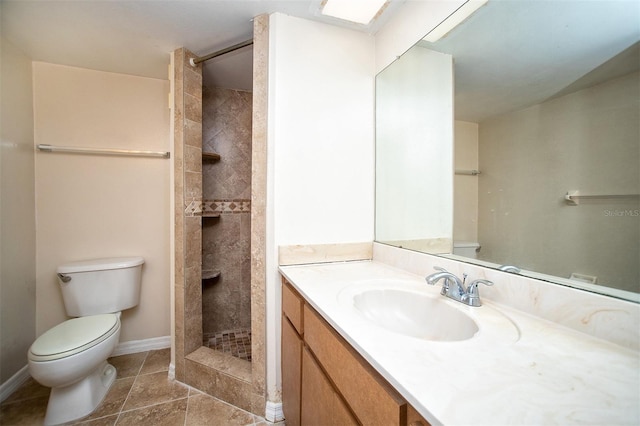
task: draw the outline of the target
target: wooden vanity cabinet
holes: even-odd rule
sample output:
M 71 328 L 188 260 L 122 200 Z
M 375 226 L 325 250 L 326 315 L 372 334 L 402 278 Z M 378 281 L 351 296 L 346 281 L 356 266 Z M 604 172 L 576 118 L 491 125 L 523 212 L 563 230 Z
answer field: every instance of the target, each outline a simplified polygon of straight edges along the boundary
M 283 285 L 282 292 L 282 321 L 281 344 L 281 355 L 283 412 L 288 426 L 300 426 L 302 368 L 302 356 L 303 344 L 302 335 L 303 331 L 302 324 L 302 299 L 291 287 Z
M 421 417 L 382 376 L 378 373 L 309 305 L 304 300 L 287 281 L 283 279 L 282 294 L 283 315 L 282 320 L 282 373 L 283 411 L 287 425 L 394 425 L 429 426 L 428 422 Z
M 329 380 L 310 352 L 308 348 L 304 348 L 302 358 L 301 414 L 301 425 L 314 425 L 323 426 L 327 425 L 356 426 L 359 424 L 343 400 L 337 393 Z

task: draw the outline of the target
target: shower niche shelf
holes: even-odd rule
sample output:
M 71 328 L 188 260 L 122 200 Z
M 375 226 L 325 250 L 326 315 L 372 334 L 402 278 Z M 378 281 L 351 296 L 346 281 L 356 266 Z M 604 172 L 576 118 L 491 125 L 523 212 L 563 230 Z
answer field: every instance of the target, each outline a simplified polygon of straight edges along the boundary
M 210 161 L 212 162 L 219 161 L 221 158 L 220 154 L 219 154 L 212 152 L 204 152 L 203 150 L 202 155 L 203 162 L 204 161 Z
M 217 270 L 207 270 L 203 269 L 202 272 L 202 281 L 212 280 L 217 278 L 221 275 L 221 271 Z
M 202 215 L 203 218 L 220 218 L 220 213 L 218 212 L 203 212 Z

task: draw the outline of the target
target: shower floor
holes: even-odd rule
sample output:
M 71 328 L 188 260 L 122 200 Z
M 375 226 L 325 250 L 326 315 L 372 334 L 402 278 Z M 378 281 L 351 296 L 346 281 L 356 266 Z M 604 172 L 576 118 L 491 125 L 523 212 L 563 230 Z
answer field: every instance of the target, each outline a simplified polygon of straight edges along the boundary
M 203 345 L 212 349 L 231 354 L 233 356 L 244 360 L 251 361 L 251 331 L 248 329 L 238 329 L 234 330 L 229 330 L 213 333 L 204 333 Z

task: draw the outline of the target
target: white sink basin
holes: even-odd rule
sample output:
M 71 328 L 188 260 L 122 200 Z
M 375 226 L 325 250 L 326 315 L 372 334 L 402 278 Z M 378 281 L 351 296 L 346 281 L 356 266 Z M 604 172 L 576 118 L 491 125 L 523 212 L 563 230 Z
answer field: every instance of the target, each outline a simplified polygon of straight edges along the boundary
M 460 310 L 453 307 L 442 298 L 410 291 L 394 289 L 375 289 L 362 292 L 353 296 L 353 305 L 364 318 L 389 331 L 417 338 L 434 341 L 457 341 L 471 339 L 479 330 L 476 322 Z
M 421 280 L 400 280 L 383 278 L 358 281 L 353 281 L 344 287 L 337 295 L 338 302 L 345 314 L 359 318 L 361 322 L 386 331 L 398 338 L 407 339 L 416 339 L 427 344 L 438 344 L 452 342 L 475 344 L 482 342 L 489 344 L 511 344 L 519 340 L 520 334 L 518 329 L 510 319 L 497 309 L 491 307 L 487 301 L 480 307 L 470 307 L 442 296 L 438 287 L 428 285 Z

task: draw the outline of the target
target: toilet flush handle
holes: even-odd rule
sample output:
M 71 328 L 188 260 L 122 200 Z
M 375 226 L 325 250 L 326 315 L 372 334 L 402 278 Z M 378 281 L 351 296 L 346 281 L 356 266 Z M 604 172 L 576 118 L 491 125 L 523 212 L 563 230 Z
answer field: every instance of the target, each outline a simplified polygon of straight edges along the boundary
M 72 278 L 70 276 L 62 274 L 63 273 L 58 273 L 57 275 L 60 280 L 64 283 L 70 282 Z

